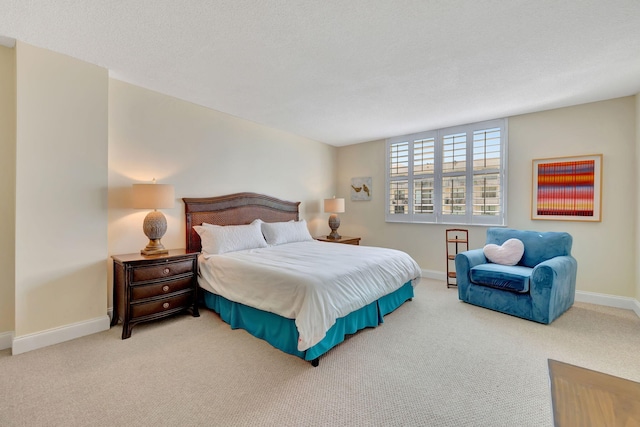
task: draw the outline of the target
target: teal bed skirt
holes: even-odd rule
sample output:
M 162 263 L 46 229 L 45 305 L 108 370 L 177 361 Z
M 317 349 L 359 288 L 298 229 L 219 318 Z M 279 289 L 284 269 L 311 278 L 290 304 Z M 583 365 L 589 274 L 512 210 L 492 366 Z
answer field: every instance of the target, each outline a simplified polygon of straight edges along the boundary
M 297 350 L 298 332 L 294 320 L 283 317 L 273 313 L 267 312 L 238 303 L 233 302 L 225 298 L 201 289 L 205 306 L 219 314 L 222 320 L 230 325 L 232 329 L 244 329 L 252 335 L 266 341 L 276 348 L 286 353 L 294 355 L 309 361 L 313 361 L 336 345 L 344 341 L 345 337 L 367 327 L 375 327 L 384 322 L 382 317 L 393 311 L 406 301 L 413 298 L 414 290 L 411 282 L 407 282 L 399 289 L 382 297 L 376 301 L 337 320 L 327 333 L 324 339 L 314 346 L 304 351 Z

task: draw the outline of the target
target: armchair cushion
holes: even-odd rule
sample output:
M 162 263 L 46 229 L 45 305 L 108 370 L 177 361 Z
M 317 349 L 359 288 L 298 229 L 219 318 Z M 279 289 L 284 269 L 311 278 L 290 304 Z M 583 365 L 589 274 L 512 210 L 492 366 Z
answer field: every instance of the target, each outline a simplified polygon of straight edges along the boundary
M 533 269 L 522 266 L 509 266 L 491 263 L 487 263 L 472 267 L 470 273 L 471 281 L 476 284 L 515 292 L 524 293 L 529 292 L 531 274 Z

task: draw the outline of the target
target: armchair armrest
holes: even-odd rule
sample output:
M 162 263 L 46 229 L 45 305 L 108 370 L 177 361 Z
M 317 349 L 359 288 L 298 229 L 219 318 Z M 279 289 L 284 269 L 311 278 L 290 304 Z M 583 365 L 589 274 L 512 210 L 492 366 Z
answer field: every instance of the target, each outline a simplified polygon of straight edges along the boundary
M 468 251 L 462 252 L 456 255 L 455 260 L 457 285 L 458 289 L 459 299 L 466 301 L 467 292 L 470 282 L 470 271 L 474 266 L 487 263 L 487 260 L 482 249 L 474 249 Z
M 549 323 L 571 306 L 574 302 L 575 294 L 577 270 L 577 261 L 571 255 L 566 256 L 558 256 L 545 261 L 535 266 L 531 275 L 530 287 L 534 316 L 544 319 Z

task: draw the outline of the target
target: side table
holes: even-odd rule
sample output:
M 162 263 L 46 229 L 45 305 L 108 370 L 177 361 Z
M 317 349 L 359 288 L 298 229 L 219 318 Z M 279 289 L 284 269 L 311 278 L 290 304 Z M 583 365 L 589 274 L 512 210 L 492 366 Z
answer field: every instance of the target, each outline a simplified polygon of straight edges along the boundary
M 120 319 L 123 323 L 122 339 L 130 338 L 132 327 L 138 323 L 159 319 L 190 309 L 194 317 L 199 317 L 197 302 L 198 285 L 197 280 L 197 258 L 200 253 L 188 253 L 183 249 L 175 249 L 164 255 L 146 256 L 138 253 L 112 256 L 114 262 L 113 267 L 113 314 L 111 326 L 116 325 Z

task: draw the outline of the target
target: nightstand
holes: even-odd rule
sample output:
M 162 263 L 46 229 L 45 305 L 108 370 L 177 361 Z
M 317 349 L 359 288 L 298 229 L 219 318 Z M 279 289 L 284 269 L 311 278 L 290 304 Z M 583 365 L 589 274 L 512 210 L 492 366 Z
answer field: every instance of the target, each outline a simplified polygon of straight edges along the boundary
M 188 253 L 183 249 L 175 249 L 164 255 L 146 256 L 138 253 L 112 256 L 114 262 L 113 269 L 113 276 L 114 286 L 112 327 L 121 319 L 123 323 L 122 340 L 130 337 L 133 326 L 139 323 L 163 318 L 190 309 L 194 317 L 199 317 L 197 302 L 198 285 L 197 280 L 197 258 L 199 253 Z
M 355 237 L 343 236 L 342 235 L 340 239 L 330 239 L 326 236 L 318 236 L 314 238 L 319 241 L 337 243 L 356 245 L 359 245 L 359 243 L 361 239 L 360 237 Z

